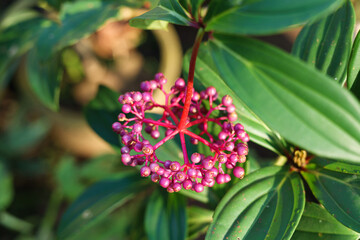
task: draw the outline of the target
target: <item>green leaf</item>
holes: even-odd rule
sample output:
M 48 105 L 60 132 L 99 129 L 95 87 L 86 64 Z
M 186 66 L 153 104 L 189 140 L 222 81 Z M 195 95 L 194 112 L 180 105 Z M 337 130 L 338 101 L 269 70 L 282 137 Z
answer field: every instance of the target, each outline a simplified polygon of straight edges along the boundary
M 198 239 L 201 235 L 205 234 L 212 220 L 212 217 L 214 212 L 210 210 L 196 206 L 191 206 L 187 208 L 188 218 L 188 230 L 189 228 L 187 240 Z
M 360 75 L 360 32 L 358 32 L 356 37 L 354 41 L 353 47 L 351 53 L 351 55 L 348 66 L 348 74 L 347 85 L 348 89 L 352 89 L 355 87 L 353 86 L 355 82 L 359 83 Z M 360 96 L 360 93 L 357 95 Z
M 187 26 L 191 24 L 190 19 L 188 18 L 186 13 L 178 1 L 174 0 L 160 0 L 159 5 L 155 8 L 137 17 L 133 18 L 129 22 L 131 26 L 139 28 L 148 29 L 166 29 L 168 23 L 170 23 Z
M 293 54 L 336 80 L 341 83 L 345 80 L 347 64 L 350 54 L 355 23 L 355 14 L 354 9 L 350 0 L 348 0 L 343 6 L 334 13 L 314 23 L 306 25 L 299 34 L 294 45 L 292 52 Z
M 27 60 L 27 70 L 29 83 L 32 89 L 41 102 L 46 106 L 51 109 L 55 111 L 59 109 L 60 84 L 62 77 L 62 69 L 60 69 L 60 58 L 58 55 L 54 55 L 51 60 L 42 60 L 37 49 L 32 49 L 29 53 Z
M 127 172 L 117 179 L 115 180 L 106 180 L 96 183 L 85 191 L 67 210 L 61 218 L 58 230 L 58 239 L 67 239 L 91 226 L 115 209 L 122 205 L 133 197 L 138 193 L 148 188 L 148 180 L 142 179 L 137 172 Z
M 94 131 L 101 137 L 106 141 L 112 145 L 115 149 L 119 149 L 121 145 L 118 134 L 114 133 L 112 129 L 112 124 L 117 121 L 117 117 L 121 110 L 121 106 L 117 100 L 119 96 L 119 94 L 104 86 L 100 86 L 97 94 L 95 98 L 86 106 L 84 111 L 87 121 Z
M 199 14 L 201 10 L 201 6 L 204 2 L 204 0 L 179 0 L 180 3 L 184 9 L 189 10 L 187 11 L 192 13 L 191 14 L 197 21 L 199 18 Z
M 294 240 L 299 240 L 308 239 L 315 240 L 319 239 L 344 240 L 356 240 L 360 235 L 357 233 L 346 227 L 341 224 L 322 207 L 320 205 L 313 203 L 306 203 L 304 211 L 299 224 L 297 227 L 295 232 L 291 239 Z
M 186 203 L 185 199 L 182 195 L 178 194 L 170 194 L 166 193 L 162 190 L 156 190 L 152 195 L 148 202 L 145 215 L 145 230 L 149 239 L 150 240 L 159 240 L 157 239 L 165 240 L 169 239 L 174 240 L 180 240 L 185 239 L 187 231 Z
M 334 11 L 344 3 L 344 0 L 305 0 L 301 1 L 275 0 L 248 0 L 246 1 L 225 1 L 224 6 L 220 6 L 220 10 L 214 10 L 211 8 L 218 8 L 221 1 L 217 1 L 213 4 L 210 4 L 209 9 L 210 14 L 207 18 L 206 31 L 215 31 L 216 33 L 239 34 L 247 34 L 258 35 L 271 34 L 286 30 L 287 28 L 298 26 L 308 21 L 327 14 Z
M 307 168 L 312 169 L 316 168 L 316 166 L 317 166 L 333 171 L 345 173 L 352 174 L 360 175 L 360 165 L 352 164 L 341 162 L 334 160 L 327 159 L 316 157 L 315 158 L 311 160 L 310 164 L 307 165 Z
M 258 144 L 275 152 L 280 153 L 279 139 L 277 135 L 273 132 L 246 106 L 241 98 L 237 95 L 233 85 L 226 84 L 226 81 L 217 69 L 216 64 L 210 53 L 206 47 L 200 47 L 196 63 L 195 76 L 196 80 L 200 81 L 205 86 L 213 86 L 217 89 L 220 99 L 225 95 L 230 95 L 236 108 L 236 113 L 238 114 L 239 120 L 244 126 L 250 137 L 250 140 Z M 187 74 L 189 67 L 191 52 L 189 51 L 184 58 L 184 72 Z
M 8 207 L 11 202 L 13 198 L 12 178 L 12 177 L 5 167 L 1 158 L 0 159 L 0 205 L 0 212 Z
M 244 103 L 272 129 L 280 133 L 285 139 L 298 146 L 323 157 L 336 158 L 349 162 L 358 163 L 360 158 L 360 106 L 358 101 L 345 89 L 333 81 L 329 81 L 327 77 L 299 60 L 269 45 L 253 39 L 224 35 L 214 35 L 216 39 L 202 46 L 202 51 L 209 51 L 215 62 L 214 66 L 223 80 L 223 84 L 231 88 L 236 95 L 242 99 Z
M 119 155 L 111 154 L 104 154 L 90 159 L 82 165 L 80 166 L 79 171 L 79 177 L 87 179 L 93 181 L 98 181 L 103 179 L 112 177 L 116 177 L 120 174 L 123 174 L 120 172 L 122 168 L 123 169 L 120 163 L 121 161 L 120 162 L 121 157 Z
M 290 172 L 288 167 L 283 168 L 274 166 L 261 169 L 248 175 L 232 188 L 228 192 L 221 201 L 215 210 L 214 219 L 207 232 L 206 240 L 217 239 L 240 239 L 244 240 L 249 239 L 290 239 L 301 217 L 305 203 L 305 194 L 303 185 L 299 174 L 295 172 Z
M 0 91 L 4 88 L 12 75 L 17 68 L 21 56 L 29 50 L 34 44 L 41 29 L 41 26 L 48 24 L 50 22 L 42 18 L 37 17 L 17 24 L 5 29 L 0 31 Z
M 55 52 L 56 52 L 67 46 L 71 45 L 94 32 L 105 23 L 108 19 L 117 17 L 119 11 L 118 7 L 111 2 L 91 1 L 93 2 L 83 1 L 78 1 L 76 2 L 68 2 L 63 4 L 59 16 L 60 23 L 52 22 L 50 26 L 43 30 L 36 45 L 42 60 L 49 60 Z
M 360 233 L 360 180 L 359 175 L 348 174 L 330 171 L 325 169 L 316 169 L 314 170 L 309 170 L 301 172 L 302 175 L 305 179 L 314 195 L 325 208 L 339 221 L 346 226 Z
M 75 160 L 73 157 L 69 156 L 64 156 L 60 161 L 56 168 L 56 178 L 60 188 L 64 195 L 68 198 L 72 200 L 73 200 L 77 197 L 84 191 L 85 187 L 85 185 L 80 182 L 79 171 L 75 164 Z

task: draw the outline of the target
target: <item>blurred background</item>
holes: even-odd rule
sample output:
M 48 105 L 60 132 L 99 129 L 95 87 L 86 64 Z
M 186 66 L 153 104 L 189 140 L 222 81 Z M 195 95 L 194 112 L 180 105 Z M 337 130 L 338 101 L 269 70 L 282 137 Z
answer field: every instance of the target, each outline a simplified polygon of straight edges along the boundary
M 145 31 L 130 27 L 127 21 L 132 17 L 141 14 L 149 7 L 146 1 L 139 9 L 121 8 L 116 16 L 107 20 L 94 32 L 61 49 L 57 57 L 58 67 L 62 69 L 58 112 L 50 110 L 30 85 L 32 68 L 29 64 L 29 47 L 19 50 L 19 44 L 26 46 L 28 39 L 19 34 L 27 31 L 26 22 L 38 16 L 57 21 L 61 0 L 1 0 L 0 5 L 0 240 L 15 239 L 55 239 L 56 226 L 61 215 L 69 204 L 85 189 L 93 183 L 102 179 L 116 176 L 122 168 L 118 156 L 111 147 L 90 128 L 83 114 L 84 109 L 96 95 L 101 84 L 119 93 L 131 90 L 137 90 L 141 81 L 152 79 L 155 73 L 164 72 L 168 79 L 168 88 L 182 73 L 182 55 L 191 47 L 197 30 L 186 27 L 169 26 L 168 31 Z M 94 227 L 91 231 L 77 237 L 76 239 L 115 239 L 125 232 L 133 232 L 122 224 L 126 220 L 126 209 L 115 212 Z M 286 33 L 262 39 L 289 52 L 300 29 L 296 29 Z M 270 153 L 253 145 L 264 157 L 272 157 Z M 129 239 L 141 239 L 141 226 L 136 236 L 129 235 Z M 360 4 L 358 0 L 355 4 L 359 17 Z

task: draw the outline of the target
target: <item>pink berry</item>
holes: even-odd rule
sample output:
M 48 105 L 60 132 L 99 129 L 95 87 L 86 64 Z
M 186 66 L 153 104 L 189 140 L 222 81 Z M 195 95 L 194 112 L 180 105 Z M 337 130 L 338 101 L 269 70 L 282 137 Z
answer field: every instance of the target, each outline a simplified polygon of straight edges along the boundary
M 162 177 L 159 182 L 160 186 L 164 187 L 162 188 L 166 188 L 170 185 L 170 181 L 169 178 L 163 177 Z
M 244 169 L 241 167 L 236 167 L 233 169 L 233 173 L 235 177 L 242 179 L 244 177 L 245 173 Z
M 204 186 L 200 183 L 196 183 L 198 184 L 195 184 L 194 189 L 197 193 L 198 191 L 198 193 L 203 191 L 204 190 Z

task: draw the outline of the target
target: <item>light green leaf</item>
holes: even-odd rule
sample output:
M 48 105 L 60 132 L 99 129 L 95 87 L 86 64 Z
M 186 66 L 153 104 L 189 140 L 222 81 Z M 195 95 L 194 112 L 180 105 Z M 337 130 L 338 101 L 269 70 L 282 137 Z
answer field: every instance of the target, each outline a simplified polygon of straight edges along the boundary
M 345 173 L 349 174 L 353 174 L 360 175 L 360 164 L 356 165 L 357 164 L 352 164 L 341 162 L 334 160 L 327 159 L 316 157 L 315 158 L 311 160 L 310 164 L 307 165 L 307 168 L 312 169 L 316 168 L 316 166 L 319 166 L 326 169 L 333 171 Z
M 340 223 L 332 216 L 325 209 L 319 205 L 314 203 L 306 203 L 304 211 L 299 224 L 297 227 L 295 232 L 291 239 L 294 240 L 301 240 L 305 239 L 318 240 L 326 239 L 331 240 L 357 240 L 360 235 L 359 234 L 344 226 Z
M 210 210 L 196 206 L 191 206 L 187 208 L 188 218 L 188 227 L 189 231 L 187 239 L 190 240 L 194 239 L 198 239 L 201 235 L 205 234 L 212 220 L 212 217 L 214 212 Z
M 58 55 L 54 55 L 51 60 L 44 60 L 39 56 L 39 52 L 35 49 L 32 49 L 29 53 L 27 60 L 27 66 L 28 80 L 31 87 L 34 92 L 41 102 L 46 106 L 52 110 L 57 111 L 59 108 L 60 86 L 62 78 L 63 71 L 60 67 L 60 58 Z
M 224 35 L 214 35 L 216 39 L 202 46 L 202 51 L 209 51 L 215 63 L 214 67 L 224 81 L 223 83 L 233 90 L 236 95 L 258 116 L 272 129 L 278 132 L 288 141 L 311 152 L 324 157 L 341 159 L 350 163 L 358 163 L 360 158 L 360 105 L 353 95 L 333 81 L 329 81 L 327 77 L 299 60 L 277 49 L 259 41 L 247 38 Z
M 305 179 L 314 195 L 325 208 L 339 221 L 346 226 L 360 233 L 360 179 L 359 175 L 353 174 L 348 174 L 331 171 L 325 169 L 321 169 L 309 170 L 300 172 Z
M 280 32 L 292 27 L 298 26 L 316 18 L 326 15 L 334 11 L 344 3 L 344 0 L 304 0 L 300 1 L 278 0 L 249 0 L 245 1 L 226 1 L 222 3 L 224 1 L 217 1 L 209 6 L 209 16 L 205 19 L 208 21 L 206 25 L 206 31 L 213 31 L 217 33 L 238 34 L 246 34 L 259 35 L 270 34 Z M 225 5 L 218 10 L 211 8 L 219 8 L 219 5 Z
M 184 25 L 186 26 L 191 24 L 190 19 L 188 18 L 186 13 L 178 1 L 174 0 L 160 0 L 159 5 L 155 8 L 141 15 L 130 20 L 130 25 L 134 27 L 146 29 L 163 29 L 167 27 L 167 23 L 171 23 L 180 25 Z
M 355 13 L 351 1 L 348 0 L 343 6 L 334 13 L 314 23 L 306 25 L 302 30 L 298 36 L 292 51 L 293 54 L 336 80 L 342 84 L 346 78 L 346 70 L 347 64 L 350 54 L 355 23 Z
M 159 240 L 157 239 L 166 240 L 181 240 L 185 239 L 187 231 L 187 227 L 186 222 L 187 218 L 186 213 L 186 203 L 185 199 L 182 195 L 174 193 L 172 194 L 165 193 L 163 190 L 156 190 L 152 195 L 148 202 L 145 215 L 145 230 L 149 239 L 150 240 Z
M 217 66 L 208 48 L 202 46 L 199 50 L 198 57 L 196 61 L 195 78 L 207 87 L 208 86 L 213 86 L 217 89 L 220 99 L 225 95 L 230 95 L 236 108 L 236 112 L 239 117 L 239 122 L 244 125 L 246 130 L 250 136 L 250 140 L 277 153 L 281 153 L 282 144 L 279 142 L 281 141 L 276 133 L 272 132 L 245 104 L 240 96 L 237 95 L 233 85 L 228 85 L 222 74 L 218 71 Z M 184 71 L 186 75 L 188 72 L 191 52 L 189 51 L 184 58 Z
M 356 81 L 359 85 L 360 79 L 359 81 L 360 77 L 360 32 L 358 32 L 355 39 L 353 47 L 351 51 L 351 56 L 349 61 L 348 72 L 348 76 L 347 85 L 348 89 L 352 89 L 356 86 L 353 86 Z M 358 93 L 357 96 L 360 96 L 360 93 Z
M 251 239 L 290 239 L 301 217 L 305 203 L 305 194 L 303 185 L 299 174 L 295 172 L 290 172 L 288 167 L 267 167 L 259 170 L 248 175 L 232 188 L 228 192 L 221 201 L 215 210 L 213 221 L 207 232 L 206 240 L 224 239 L 235 240 L 240 239 L 244 240 Z
M 112 211 L 122 205 L 138 193 L 148 188 L 148 181 L 140 177 L 138 172 L 127 172 L 117 179 L 115 180 L 106 180 L 96 183 L 85 191 L 67 210 L 62 216 L 58 230 L 58 239 L 68 239 L 72 237 L 76 234 L 87 229 Z

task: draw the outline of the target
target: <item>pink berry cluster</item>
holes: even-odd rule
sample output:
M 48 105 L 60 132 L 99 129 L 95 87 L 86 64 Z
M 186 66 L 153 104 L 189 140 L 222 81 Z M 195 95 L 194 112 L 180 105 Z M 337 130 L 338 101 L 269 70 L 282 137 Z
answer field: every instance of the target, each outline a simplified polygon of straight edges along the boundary
M 248 151 L 247 143 L 249 138 L 242 125 L 233 123 L 237 118 L 236 109 L 232 102 L 232 98 L 226 95 L 220 100 L 215 87 L 209 87 L 205 90 L 200 92 L 193 91 L 190 104 L 186 109 L 185 100 L 187 88 L 184 80 L 180 77 L 168 93 L 163 87 L 167 80 L 162 73 L 158 73 L 153 80 L 141 82 L 141 91 L 125 93 L 119 97 L 119 101 L 122 105 L 122 112 L 118 116 L 118 121 L 112 124 L 113 130 L 121 136 L 121 140 L 124 145 L 121 149 L 121 161 L 128 166 L 142 166 L 139 173 L 144 177 L 150 177 L 153 182 L 157 182 L 169 192 L 179 192 L 182 188 L 199 192 L 204 191 L 204 186 L 211 187 L 216 183 L 222 184 L 231 181 L 230 171 L 237 178 L 244 178 L 244 169 L 238 165 L 245 162 Z M 183 163 L 167 159 L 158 159 L 156 152 L 166 142 L 174 138 L 179 133 L 184 159 Z M 188 157 L 184 135 L 189 135 L 191 144 L 203 144 L 210 148 L 212 153 L 209 157 L 197 152 Z M 159 120 L 148 118 L 144 113 L 155 108 L 160 108 L 163 112 Z M 143 137 L 144 131 L 154 139 L 159 139 L 161 127 L 165 129 L 165 137 L 153 145 Z M 165 104 L 158 104 L 153 97 L 153 93 L 156 88 L 162 91 L 165 96 Z M 210 123 L 218 125 L 221 130 L 217 136 L 213 136 L 208 130 Z M 185 125 L 181 126 L 180 120 L 187 108 Z

